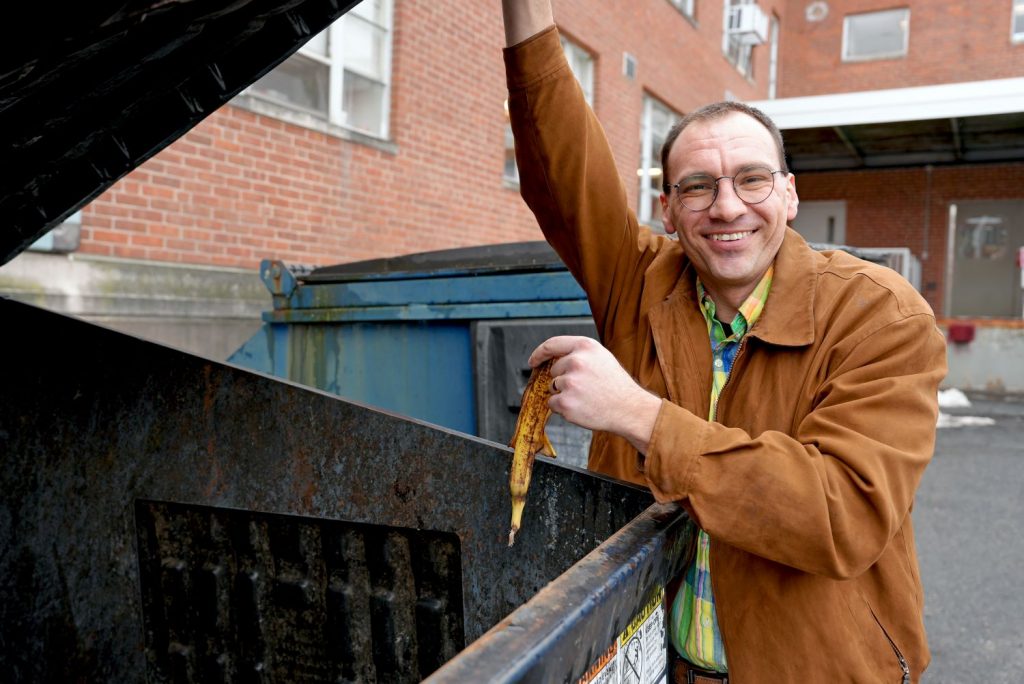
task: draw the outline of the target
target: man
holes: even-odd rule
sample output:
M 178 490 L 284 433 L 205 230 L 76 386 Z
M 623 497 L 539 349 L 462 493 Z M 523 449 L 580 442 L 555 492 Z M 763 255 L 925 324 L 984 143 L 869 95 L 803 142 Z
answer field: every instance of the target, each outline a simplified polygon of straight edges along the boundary
M 649 486 L 659 502 L 679 501 L 701 531 L 679 591 L 670 598 L 670 638 L 675 682 L 907 682 L 918 679 L 930 660 L 923 625 L 923 600 L 910 517 L 914 494 L 933 449 L 938 386 L 945 372 L 945 344 L 927 304 L 898 274 L 838 252 L 815 253 L 787 224 L 797 213 L 796 182 L 787 171 L 779 132 L 762 113 L 729 102 L 696 111 L 672 131 L 664 153 L 663 221 L 678 242 L 637 227 L 601 127 L 587 106 L 563 56 L 548 0 L 503 0 L 507 45 L 505 57 L 522 192 L 545 234 L 587 293 L 602 343 L 579 337 L 552 337 L 531 354 L 531 366 L 554 356 L 552 409 L 574 423 L 595 430 L 589 468 Z

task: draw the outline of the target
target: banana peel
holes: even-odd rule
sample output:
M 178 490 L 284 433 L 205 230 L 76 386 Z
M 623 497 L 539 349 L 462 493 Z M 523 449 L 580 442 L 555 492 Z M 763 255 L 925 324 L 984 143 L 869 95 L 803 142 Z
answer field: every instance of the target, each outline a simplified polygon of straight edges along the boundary
M 556 456 L 555 450 L 545 432 L 545 428 L 551 412 L 547 402 L 552 393 L 551 366 L 555 359 L 550 359 L 534 368 L 524 391 L 513 437 L 509 445 L 514 451 L 510 475 L 510 489 L 512 504 L 512 514 L 508 545 L 513 546 L 517 532 L 520 528 L 526 498 L 536 454 L 541 453 L 552 457 Z

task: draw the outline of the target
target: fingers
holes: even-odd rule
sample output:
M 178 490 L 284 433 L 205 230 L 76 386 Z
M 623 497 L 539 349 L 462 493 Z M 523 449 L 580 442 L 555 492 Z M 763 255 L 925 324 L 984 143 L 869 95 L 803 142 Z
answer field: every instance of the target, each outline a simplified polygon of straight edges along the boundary
M 564 357 L 579 349 L 584 348 L 597 343 L 592 338 L 581 336 L 556 336 L 546 340 L 533 351 L 528 360 L 528 365 L 532 368 L 537 366 L 547 360 L 553 358 Z

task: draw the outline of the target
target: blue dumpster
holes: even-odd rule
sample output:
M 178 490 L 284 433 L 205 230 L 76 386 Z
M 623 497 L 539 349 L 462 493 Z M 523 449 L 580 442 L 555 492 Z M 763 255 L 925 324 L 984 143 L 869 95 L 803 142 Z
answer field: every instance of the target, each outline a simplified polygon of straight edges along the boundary
M 597 336 L 584 293 L 552 249 L 542 241 L 438 251 L 334 266 L 312 270 L 268 260 L 261 264 L 261 277 L 273 296 L 273 309 L 264 314 L 264 326 L 228 360 L 234 363 L 333 393 L 342 397 L 499 442 L 506 442 L 512 434 L 522 392 L 530 371 L 525 363 L 530 351 L 545 338 L 559 333 Z M 563 461 L 584 466 L 590 435 L 554 417 L 549 433 Z

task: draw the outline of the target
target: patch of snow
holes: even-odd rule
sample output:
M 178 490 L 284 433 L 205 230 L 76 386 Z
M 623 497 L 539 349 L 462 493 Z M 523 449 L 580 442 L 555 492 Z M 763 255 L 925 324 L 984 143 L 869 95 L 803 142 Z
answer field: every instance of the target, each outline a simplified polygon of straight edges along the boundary
M 938 402 L 940 408 L 969 407 L 971 403 L 964 393 L 960 390 L 955 388 L 938 391 Z
M 995 420 L 989 417 L 973 416 L 958 416 L 946 414 L 940 412 L 937 423 L 937 428 L 949 428 L 973 426 L 990 426 L 995 424 Z

